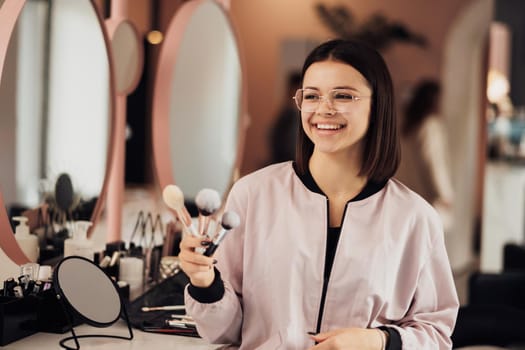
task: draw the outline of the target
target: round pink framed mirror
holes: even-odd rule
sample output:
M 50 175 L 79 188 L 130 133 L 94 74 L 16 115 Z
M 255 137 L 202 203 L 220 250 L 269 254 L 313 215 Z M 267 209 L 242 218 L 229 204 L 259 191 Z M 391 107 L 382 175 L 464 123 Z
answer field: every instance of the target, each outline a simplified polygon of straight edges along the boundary
M 153 146 L 155 165 L 159 185 L 163 188 L 169 184 L 176 183 L 183 191 L 187 199 L 193 200 L 198 191 L 205 187 L 214 189 L 224 196 L 237 175 L 242 155 L 245 130 L 247 124 L 245 82 L 242 58 L 232 20 L 227 9 L 220 2 L 209 0 L 185 2 L 169 24 L 160 53 L 155 83 L 153 105 Z

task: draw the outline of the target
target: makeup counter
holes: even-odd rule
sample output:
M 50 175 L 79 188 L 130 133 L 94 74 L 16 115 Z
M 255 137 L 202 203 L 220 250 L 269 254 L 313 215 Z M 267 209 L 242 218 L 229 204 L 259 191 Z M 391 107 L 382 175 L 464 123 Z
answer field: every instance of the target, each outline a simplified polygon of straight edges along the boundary
M 81 349 L 99 349 L 108 350 L 117 349 L 121 350 L 165 349 L 206 350 L 219 349 L 220 345 L 212 345 L 199 338 L 145 332 L 138 330 L 133 330 L 133 340 L 128 340 L 101 338 L 80 339 L 80 343 Z M 59 348 L 59 341 L 69 334 L 63 334 L 38 333 L 33 335 L 9 344 L 0 348 L 7 350 L 14 350 L 55 349 Z M 127 331 L 125 322 L 120 321 L 108 328 L 95 329 L 98 334 L 126 334 Z M 82 325 L 76 328 L 79 335 L 93 333 L 93 327 Z
M 54 267 L 51 278 L 40 275 L 29 282 L 24 278 L 32 274 L 31 268 L 38 264 L 28 263 L 20 267 L 19 277 L 7 279 L 0 294 L 0 349 L 55 349 L 61 346 L 65 348 L 76 348 L 74 340 L 77 339 L 82 349 L 142 349 L 147 346 L 154 349 L 163 349 L 168 347 L 190 349 L 217 349 L 220 345 L 210 345 L 199 337 L 192 319 L 185 314 L 183 295 L 184 287 L 188 282 L 187 278 L 178 268 L 178 264 L 172 264 L 170 268 L 171 275 L 148 284 L 144 283 L 139 290 L 135 290 L 134 298 L 130 299 L 130 288 L 132 284 L 119 279 L 117 283 L 110 277 L 111 270 L 103 269 L 89 259 L 77 255 L 64 258 Z M 175 257 L 169 257 L 171 261 L 177 261 Z M 36 291 L 36 279 L 40 289 Z M 113 315 L 107 316 L 114 309 Z
M 120 298 L 107 300 L 106 294 L 96 294 L 104 290 L 104 281 L 98 281 L 90 277 L 90 273 L 75 267 L 75 275 L 71 282 L 76 286 L 80 284 L 76 271 L 84 272 L 86 283 L 97 287 L 80 286 L 87 293 L 80 296 L 85 301 L 79 302 L 94 312 L 87 311 L 73 307 L 83 315 L 93 318 L 86 321 L 70 310 L 71 305 L 75 305 L 75 299 L 67 299 L 66 294 L 63 295 L 65 282 L 60 282 L 59 291 L 55 291 L 53 286 L 48 290 L 30 296 L 16 297 L 0 297 L 0 349 L 55 349 L 60 347 L 60 341 L 73 335 L 77 338 L 82 349 L 143 349 L 147 347 L 155 349 L 176 348 L 205 350 L 219 348 L 219 345 L 211 345 L 198 337 L 190 318 L 184 315 L 182 293 L 186 278 L 182 273 L 175 277 L 176 281 L 166 281 L 156 286 L 162 286 L 169 283 L 172 287 L 158 289 L 156 298 L 145 298 L 141 296 L 130 303 Z M 120 303 L 126 310 L 117 309 L 114 323 L 105 326 L 89 324 L 92 319 L 104 318 L 104 310 L 113 308 Z M 177 304 L 177 311 L 163 310 L 144 310 L 143 305 L 155 305 L 171 302 Z M 67 346 L 74 346 L 74 338 L 63 343 Z M 168 320 L 177 324 L 180 328 L 168 327 Z M 159 293 L 167 293 L 167 298 L 158 297 Z M 62 305 L 57 299 L 66 299 L 68 301 Z M 60 263 L 62 265 L 66 262 L 79 257 L 72 257 Z M 177 295 L 173 298 L 173 293 L 175 286 Z M 142 294 L 146 296 L 154 289 Z M 40 330 L 42 326 L 50 329 Z M 69 326 L 73 325 L 73 334 Z M 117 336 L 122 339 L 109 338 Z M 53 279 L 53 284 L 59 284 Z M 107 278 L 106 274 L 100 277 Z M 178 334 L 188 334 L 183 336 Z
M 172 317 L 185 314 L 183 310 L 169 311 L 141 312 L 142 306 L 178 305 L 179 309 L 183 302 L 183 290 L 188 281 L 186 276 L 179 270 L 177 257 L 171 255 L 162 257 L 154 269 L 160 271 L 157 276 L 145 276 L 138 286 L 133 280 L 142 272 L 134 273 L 115 272 L 110 263 L 104 269 L 107 275 L 113 276 L 115 280 L 128 282 L 122 284 L 123 298 L 126 302 L 126 312 L 129 317 L 133 332 L 133 340 L 99 338 L 79 339 L 82 348 L 95 349 L 127 348 L 132 349 L 143 348 L 144 343 L 159 349 L 178 345 L 186 349 L 215 349 L 219 346 L 208 344 L 200 338 L 173 334 L 175 328 L 167 327 L 167 321 L 178 321 Z M 38 301 L 26 300 L 27 294 L 24 286 L 23 298 L 17 299 L 15 293 L 11 290 L 8 297 L 2 297 L 3 291 L 0 295 L 0 317 L 0 348 L 15 349 L 33 349 L 36 345 L 45 348 L 57 348 L 59 341 L 71 335 L 65 326 L 65 322 L 61 321 L 60 326 L 55 326 L 57 317 L 50 317 L 53 330 L 40 330 L 42 323 L 46 323 L 46 316 L 42 317 L 40 309 L 44 308 L 48 314 L 54 314 L 61 311 L 61 307 L 54 298 L 54 279 L 50 290 L 32 295 Z M 169 218 L 169 213 L 163 212 L 152 190 L 134 189 L 126 192 L 123 209 L 123 217 L 127 218 L 124 228 L 126 233 L 121 238 L 130 243 L 134 235 L 138 236 L 137 244 L 142 239 L 150 241 L 153 236 L 151 224 L 143 226 L 145 232 L 141 230 L 143 216 L 141 210 L 147 208 L 153 212 L 159 212 L 159 218 Z M 127 328 L 124 316 L 119 312 L 118 321 L 106 328 L 93 327 L 83 322 L 75 322 L 74 331 L 79 334 L 117 334 L 126 333 Z M 1 278 L 6 281 L 11 275 L 20 286 L 24 284 L 18 277 L 23 275 L 24 266 L 32 266 L 31 262 L 20 267 L 11 261 L 0 250 Z M 88 301 L 89 309 L 96 309 L 98 304 L 102 310 L 119 303 L 118 299 L 105 303 L 101 301 L 106 295 L 94 296 L 102 281 L 91 281 L 84 287 L 88 292 L 83 298 Z M 95 251 L 100 252 L 104 246 L 104 233 L 107 227 L 107 220 L 103 215 L 90 239 Z M 147 264 L 140 259 L 126 256 L 130 250 L 121 250 L 115 266 L 123 270 L 123 262 L 140 262 L 139 271 Z M 76 267 L 71 279 L 75 286 L 85 282 L 87 273 Z M 38 326 L 31 326 L 32 330 L 24 331 L 24 322 L 33 323 L 36 318 Z M 109 252 L 106 244 L 105 256 L 115 256 L 114 252 Z M 101 265 L 101 259 L 97 257 L 97 270 Z M 51 280 L 44 276 L 34 280 Z M 15 326 L 5 325 L 12 322 L 19 323 Z M 190 334 L 196 336 L 195 331 L 193 327 Z M 56 331 L 58 327 L 63 327 L 61 331 Z M 26 315 L 18 311 L 25 310 Z M 172 242 L 167 244 L 178 245 Z M 71 341 L 66 344 L 71 346 Z M 186 331 L 183 326 L 182 332 Z

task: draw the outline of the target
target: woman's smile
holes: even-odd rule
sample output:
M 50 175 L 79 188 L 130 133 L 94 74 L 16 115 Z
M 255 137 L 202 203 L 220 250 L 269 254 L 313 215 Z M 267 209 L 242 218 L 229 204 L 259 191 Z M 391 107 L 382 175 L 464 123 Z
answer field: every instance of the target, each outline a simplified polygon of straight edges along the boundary
M 312 125 L 315 127 L 319 130 L 323 130 L 336 131 L 342 129 L 346 127 L 347 126 L 342 124 L 326 123 L 318 123 Z

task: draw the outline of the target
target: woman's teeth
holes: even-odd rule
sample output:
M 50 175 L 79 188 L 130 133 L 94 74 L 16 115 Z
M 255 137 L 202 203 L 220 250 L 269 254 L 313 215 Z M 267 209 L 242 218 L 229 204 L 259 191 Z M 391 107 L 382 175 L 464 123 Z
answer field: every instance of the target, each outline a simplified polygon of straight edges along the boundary
M 316 127 L 321 130 L 337 130 L 343 128 L 343 125 L 337 124 L 316 124 Z

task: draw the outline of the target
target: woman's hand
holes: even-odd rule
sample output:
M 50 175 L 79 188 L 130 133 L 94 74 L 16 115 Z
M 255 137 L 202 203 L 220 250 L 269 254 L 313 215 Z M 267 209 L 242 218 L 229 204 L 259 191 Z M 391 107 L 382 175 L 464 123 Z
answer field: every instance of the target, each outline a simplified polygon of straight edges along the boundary
M 185 234 L 180 244 L 179 260 L 181 269 L 184 271 L 189 278 L 192 285 L 203 288 L 209 287 L 214 280 L 215 274 L 213 267 L 215 260 L 213 257 L 208 257 L 194 251 L 197 248 L 201 248 L 207 246 L 210 242 L 204 238 L 199 238 L 186 234 Z
M 317 334 L 310 337 L 320 344 L 318 344 L 311 348 L 311 350 L 336 350 L 340 349 L 349 350 L 384 350 L 386 339 L 384 332 L 378 329 L 346 328 Z

